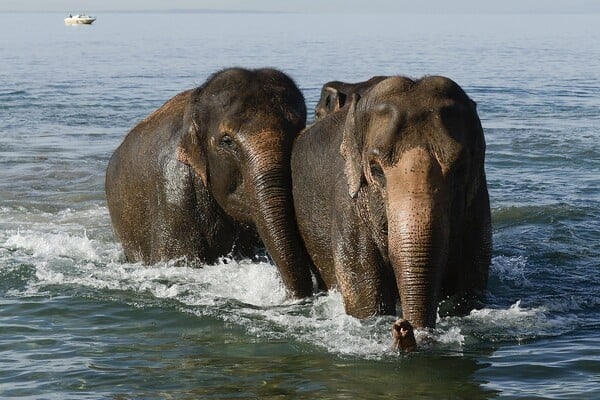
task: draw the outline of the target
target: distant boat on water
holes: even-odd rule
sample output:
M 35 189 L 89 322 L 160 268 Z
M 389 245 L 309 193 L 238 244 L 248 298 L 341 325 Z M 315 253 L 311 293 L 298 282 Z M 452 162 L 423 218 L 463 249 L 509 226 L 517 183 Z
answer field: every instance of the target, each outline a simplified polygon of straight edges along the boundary
M 89 16 L 85 14 L 81 14 L 71 15 L 70 13 L 69 17 L 65 18 L 64 21 L 66 25 L 71 25 L 84 24 L 88 25 L 93 23 L 96 19 L 95 17 Z

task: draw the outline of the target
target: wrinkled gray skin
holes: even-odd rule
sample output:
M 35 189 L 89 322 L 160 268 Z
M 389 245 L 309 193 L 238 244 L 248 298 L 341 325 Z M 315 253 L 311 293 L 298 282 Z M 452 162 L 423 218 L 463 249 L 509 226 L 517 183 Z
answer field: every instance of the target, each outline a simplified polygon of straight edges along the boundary
M 366 81 L 354 83 L 349 83 L 338 81 L 331 81 L 324 84 L 321 90 L 321 97 L 315 109 L 315 118 L 318 120 L 342 108 L 354 93 L 361 97 L 372 87 L 383 80 L 387 78 L 387 76 L 375 76 Z
M 312 294 L 311 263 L 302 244 L 296 227 L 291 195 L 290 157 L 293 140 L 305 126 L 306 110 L 303 96 L 293 81 L 283 73 L 270 69 L 251 70 L 227 69 L 215 74 L 201 87 L 178 94 L 129 132 L 110 160 L 106 176 L 106 194 L 114 230 L 123 247 L 127 261 L 150 263 L 184 257 L 210 263 L 225 255 L 252 256 L 263 244 L 279 269 L 284 283 L 294 296 L 301 297 Z
M 489 201 L 484 170 L 485 141 L 475 105 L 458 85 L 448 78 L 431 76 L 415 81 L 402 77 L 391 77 L 377 84 L 362 99 L 355 95 L 348 105 L 320 120 L 300 134 L 295 143 L 292 158 L 293 195 L 298 224 L 307 249 L 328 288 L 337 287 L 342 295 L 347 313 L 359 318 L 382 314 L 395 314 L 397 299 L 401 302 L 402 316 L 416 328 L 435 327 L 437 307 L 441 300 L 451 298 L 455 313 L 465 312 L 478 305 L 486 290 L 491 253 L 491 230 Z

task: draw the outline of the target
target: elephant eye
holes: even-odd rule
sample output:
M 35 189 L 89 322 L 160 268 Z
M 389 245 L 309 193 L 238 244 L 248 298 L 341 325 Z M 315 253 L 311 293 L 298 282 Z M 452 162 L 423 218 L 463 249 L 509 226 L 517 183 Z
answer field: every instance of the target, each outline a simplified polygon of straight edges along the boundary
M 234 142 L 232 138 L 227 134 L 225 135 L 223 135 L 220 140 L 220 146 L 230 148 L 234 146 Z
M 383 170 L 379 164 L 375 162 L 371 162 L 370 165 L 370 171 L 371 175 L 376 181 L 381 182 L 383 181 L 385 177 L 384 174 Z

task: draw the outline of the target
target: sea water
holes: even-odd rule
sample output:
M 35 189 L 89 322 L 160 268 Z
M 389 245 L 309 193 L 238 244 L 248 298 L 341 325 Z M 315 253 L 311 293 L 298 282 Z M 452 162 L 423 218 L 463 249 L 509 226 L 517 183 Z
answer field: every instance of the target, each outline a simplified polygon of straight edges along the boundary
M 61 14 L 0 13 L 0 397 L 40 399 L 259 398 L 528 398 L 589 399 L 600 398 L 600 26 L 597 15 L 444 15 L 176 14 L 100 14 L 92 26 L 64 26 Z M 359 81 L 374 75 L 445 75 L 458 82 L 477 103 L 487 142 L 486 168 L 492 207 L 494 245 L 487 306 L 464 317 L 441 317 L 434 332 L 419 332 L 420 351 L 402 356 L 390 350 L 392 316 L 358 320 L 345 315 L 340 294 L 336 290 L 299 301 L 290 300 L 273 265 L 223 259 L 218 264 L 196 268 L 163 263 L 151 266 L 125 263 L 121 247 L 113 235 L 104 194 L 104 174 L 109 158 L 128 130 L 179 91 L 202 84 L 211 73 L 230 66 L 279 68 L 291 75 L 303 90 L 311 117 L 323 83 L 330 80 Z

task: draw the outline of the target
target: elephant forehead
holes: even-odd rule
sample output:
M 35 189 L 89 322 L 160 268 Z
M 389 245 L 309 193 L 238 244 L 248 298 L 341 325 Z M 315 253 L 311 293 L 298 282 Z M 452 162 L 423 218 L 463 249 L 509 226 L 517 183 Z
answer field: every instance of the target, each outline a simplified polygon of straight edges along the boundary
M 387 126 L 379 125 L 376 129 L 372 129 L 367 141 L 365 149 L 368 153 L 372 154 L 381 159 L 383 163 L 389 166 L 396 165 L 402 154 L 415 148 L 424 148 L 437 159 L 442 169 L 444 174 L 464 155 L 463 131 L 466 127 L 459 121 L 448 122 L 441 108 L 433 110 L 417 110 L 407 111 L 400 117 L 395 120 L 387 120 Z
M 439 114 L 434 114 L 431 118 L 409 126 L 405 129 L 404 138 L 398 142 L 396 153 L 397 155 L 415 147 L 422 147 L 428 149 L 430 153 L 434 154 L 444 169 L 448 168 L 458 160 L 463 153 L 463 145 L 461 140 L 456 139 L 463 134 L 456 131 L 459 127 L 450 127 L 445 124 Z
M 279 95 L 275 95 L 268 93 L 261 92 L 247 93 L 231 93 L 226 102 L 222 102 L 220 105 L 225 113 L 244 115 L 247 117 L 258 114 L 282 114 L 283 110 L 292 106 L 286 99 L 282 99 Z
M 414 118 L 415 122 L 414 127 L 416 132 L 420 135 L 425 137 L 431 144 L 435 146 L 445 155 L 444 159 L 454 160 L 460 152 L 465 144 L 471 139 L 469 134 L 472 117 L 467 106 L 461 102 L 448 99 L 444 101 L 440 101 L 429 110 L 423 111 Z
M 226 132 L 237 133 L 243 136 L 262 136 L 268 132 L 271 136 L 275 133 L 280 134 L 284 133 L 286 124 L 282 120 L 271 115 L 262 115 L 255 114 L 247 116 L 239 115 L 221 122 L 219 128 L 221 132 Z
M 372 132 L 367 142 L 377 146 L 392 145 L 399 140 L 407 140 L 409 135 L 414 140 L 427 137 L 446 134 L 448 130 L 459 125 L 465 115 L 462 111 L 464 107 L 449 99 L 424 100 L 410 96 L 400 96 L 392 98 L 387 98 L 360 114 L 360 118 L 367 118 L 368 129 Z
M 221 132 L 232 132 L 230 133 L 237 132 L 239 129 L 239 123 L 237 123 L 229 119 L 225 120 L 222 120 L 219 122 L 218 129 Z

